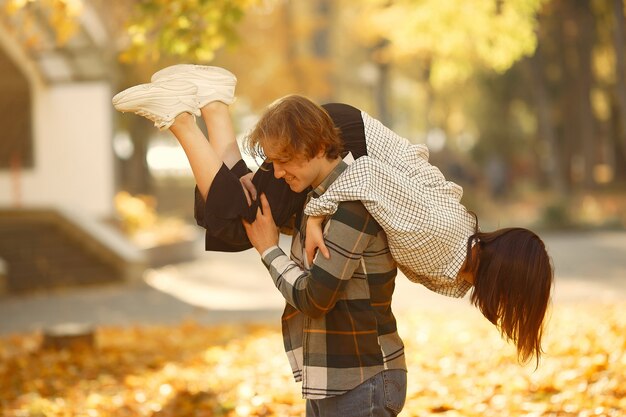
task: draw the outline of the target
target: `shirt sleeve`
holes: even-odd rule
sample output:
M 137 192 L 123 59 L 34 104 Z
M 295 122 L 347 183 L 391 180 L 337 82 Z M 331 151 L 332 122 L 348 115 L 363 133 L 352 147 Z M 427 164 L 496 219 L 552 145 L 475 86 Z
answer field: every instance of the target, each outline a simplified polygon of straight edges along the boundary
M 330 260 L 318 254 L 314 259 L 313 264 L 310 270 L 303 269 L 286 255 L 278 246 L 269 249 L 262 255 L 262 261 L 268 269 L 276 286 L 288 303 L 304 314 L 311 317 L 321 317 L 331 310 L 341 295 L 347 282 L 353 275 L 360 263 L 365 250 L 381 228 L 368 213 L 360 202 L 348 202 L 340 204 L 335 214 L 329 219 L 325 229 L 325 242 L 330 254 Z

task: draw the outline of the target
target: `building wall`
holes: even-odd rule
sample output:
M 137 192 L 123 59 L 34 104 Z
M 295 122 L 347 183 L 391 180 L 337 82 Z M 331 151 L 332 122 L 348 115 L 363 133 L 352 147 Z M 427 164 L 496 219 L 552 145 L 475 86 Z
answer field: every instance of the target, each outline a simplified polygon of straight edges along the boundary
M 98 217 L 109 216 L 112 212 L 112 203 L 114 188 L 113 158 L 111 142 L 111 118 L 110 89 L 107 83 L 78 83 L 44 87 L 38 91 L 34 91 L 33 109 L 34 137 L 34 167 L 21 172 L 19 180 L 21 205 L 57 206 L 75 209 Z M 3 171 L 0 175 L 0 206 L 15 206 L 15 192 L 14 173 Z
M 10 56 L 29 81 L 31 92 L 34 159 L 33 166 L 21 170 L 18 177 L 9 169 L 0 169 L 0 206 L 15 207 L 19 203 L 22 207 L 41 206 L 69 208 L 97 218 L 110 216 L 113 212 L 114 176 L 114 161 L 111 141 L 112 135 L 112 116 L 111 93 L 109 84 L 104 81 L 90 82 L 44 83 L 36 65 L 10 43 L 0 42 L 1 52 Z

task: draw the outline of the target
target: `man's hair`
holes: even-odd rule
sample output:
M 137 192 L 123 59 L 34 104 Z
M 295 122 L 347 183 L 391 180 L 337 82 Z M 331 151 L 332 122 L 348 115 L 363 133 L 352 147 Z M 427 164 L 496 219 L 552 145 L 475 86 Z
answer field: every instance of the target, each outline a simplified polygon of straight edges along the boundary
M 553 281 L 553 268 L 543 241 L 532 231 L 522 228 L 507 228 L 485 233 L 479 232 L 469 237 L 467 251 L 467 263 L 474 272 L 474 287 L 471 294 L 471 302 L 476 305 L 486 318 L 498 327 L 503 337 L 514 342 L 516 346 L 519 359 L 523 364 L 535 356 L 538 364 L 541 353 L 541 340 L 543 332 L 543 324 L 550 298 Z M 478 245 L 477 259 L 472 260 L 472 246 L 474 242 Z
M 278 100 L 270 105 L 247 138 L 246 143 L 246 149 L 249 154 L 255 157 L 265 157 L 264 149 L 268 147 L 279 154 L 281 158 L 289 160 L 298 157 L 310 160 L 323 151 L 327 159 L 334 159 L 340 156 L 343 149 L 343 143 L 340 137 L 340 131 L 335 126 L 329 114 L 320 106 L 305 97 L 297 95 L 289 95 Z

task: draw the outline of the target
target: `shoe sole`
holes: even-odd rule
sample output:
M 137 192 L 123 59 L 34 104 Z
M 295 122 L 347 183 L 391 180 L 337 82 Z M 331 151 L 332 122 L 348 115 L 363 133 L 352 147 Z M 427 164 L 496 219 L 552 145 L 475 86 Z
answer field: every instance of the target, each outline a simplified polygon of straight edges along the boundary
M 211 79 L 215 81 L 231 82 L 236 85 L 237 79 L 233 73 L 223 68 L 214 66 L 208 66 L 189 64 L 179 64 L 177 65 L 170 66 L 158 71 L 152 75 L 151 80 L 152 82 L 175 78 L 181 78 L 185 76 L 196 76 L 200 78 Z

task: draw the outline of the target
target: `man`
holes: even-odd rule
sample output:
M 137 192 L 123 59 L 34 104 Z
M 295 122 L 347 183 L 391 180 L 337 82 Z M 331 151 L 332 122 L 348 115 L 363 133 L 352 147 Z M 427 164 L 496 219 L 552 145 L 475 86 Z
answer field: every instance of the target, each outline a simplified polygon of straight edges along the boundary
M 395 416 L 402 410 L 406 394 L 406 368 L 403 344 L 397 332 L 395 318 L 391 310 L 391 301 L 397 273 L 396 264 L 390 253 L 385 233 L 359 201 L 340 203 L 336 212 L 324 222 L 325 238 L 330 257 L 316 256 L 309 267 L 304 250 L 306 217 L 302 212 L 298 217 L 289 258 L 278 246 L 278 234 L 267 199 L 261 194 L 261 206 L 253 223 L 243 222 L 250 241 L 260 254 L 275 284 L 287 302 L 282 319 L 284 344 L 296 381 L 302 381 L 302 392 L 307 401 L 307 416 Z M 342 143 L 331 119 L 321 107 L 300 96 L 288 96 L 269 107 L 249 137 L 248 145 L 251 150 L 262 153 L 273 165 L 275 177 L 283 179 L 295 193 L 312 188 L 307 198 L 316 198 L 324 192 L 352 161 L 350 154 L 342 158 Z

